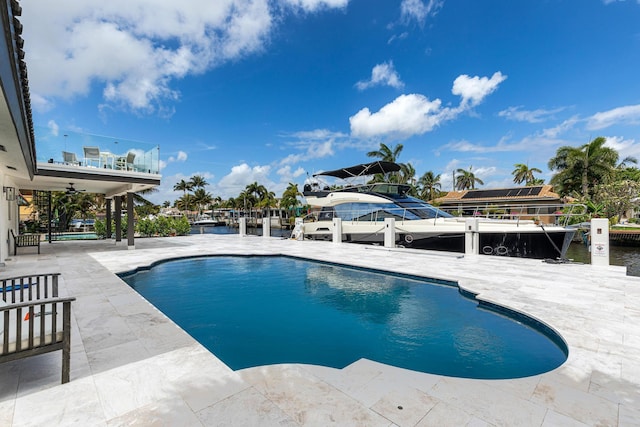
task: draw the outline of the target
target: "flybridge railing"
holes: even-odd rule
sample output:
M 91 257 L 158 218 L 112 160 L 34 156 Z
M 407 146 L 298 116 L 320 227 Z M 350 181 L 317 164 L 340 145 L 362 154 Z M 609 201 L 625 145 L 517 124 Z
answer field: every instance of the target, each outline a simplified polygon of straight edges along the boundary
M 531 220 L 545 224 L 554 224 L 564 226 L 572 224 L 574 219 L 587 214 L 587 207 L 582 204 L 542 204 L 538 205 L 528 204 L 483 204 L 485 205 L 465 206 L 439 208 L 454 216 L 461 217 L 471 217 L 521 221 L 522 220 Z
M 105 136 L 101 136 L 71 131 L 53 130 L 42 127 L 35 127 L 37 162 L 44 163 L 70 166 L 76 168 L 97 168 L 153 174 L 160 174 L 159 145 Z
M 356 222 L 382 222 L 387 218 L 394 218 L 398 221 L 407 221 L 423 219 L 443 218 L 442 211 L 455 217 L 465 217 L 484 218 L 496 220 L 510 221 L 518 223 L 524 220 L 528 220 L 544 224 L 551 224 L 566 226 L 575 222 L 575 218 L 585 215 L 587 211 L 587 206 L 580 204 L 515 205 L 504 204 L 500 205 L 468 206 L 452 208 L 413 207 L 407 208 L 388 208 L 345 210 L 344 209 L 315 211 L 304 217 L 304 222 L 317 221 L 332 221 L 334 217 L 340 217 L 343 221 Z

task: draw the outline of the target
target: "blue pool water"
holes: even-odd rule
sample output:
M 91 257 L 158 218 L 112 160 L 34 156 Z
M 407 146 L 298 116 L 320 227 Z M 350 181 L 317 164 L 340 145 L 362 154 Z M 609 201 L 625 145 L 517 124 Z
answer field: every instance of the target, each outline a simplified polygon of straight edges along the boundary
M 285 257 L 225 257 L 183 259 L 161 263 L 148 270 L 122 276 L 131 286 L 234 370 L 261 365 L 283 363 L 306 363 L 342 368 L 362 358 L 423 372 L 470 378 L 513 378 L 533 375 L 551 370 L 566 361 L 566 348 L 561 339 L 548 330 L 546 335 L 526 324 L 524 316 L 518 316 L 519 321 L 490 310 L 479 308 L 475 300 L 462 296 L 454 285 L 429 282 L 425 280 Z
M 54 237 L 54 240 L 96 240 L 99 238 L 95 232 L 84 232 L 86 233 L 79 232 L 74 233 L 59 234 Z

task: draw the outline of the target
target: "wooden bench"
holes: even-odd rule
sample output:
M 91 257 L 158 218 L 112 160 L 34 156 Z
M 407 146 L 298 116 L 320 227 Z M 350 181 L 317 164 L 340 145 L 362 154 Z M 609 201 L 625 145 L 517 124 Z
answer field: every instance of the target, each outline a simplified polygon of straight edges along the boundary
M 76 299 L 72 297 L 62 298 L 58 296 L 58 283 L 59 273 L 32 275 L 0 279 L 0 363 L 7 362 L 53 351 L 62 350 L 62 384 L 69 382 L 70 374 L 71 302 Z
M 17 256 L 17 247 L 38 247 L 38 254 L 40 254 L 40 234 L 25 234 L 16 236 L 12 229 L 11 231 L 14 241 L 14 256 Z

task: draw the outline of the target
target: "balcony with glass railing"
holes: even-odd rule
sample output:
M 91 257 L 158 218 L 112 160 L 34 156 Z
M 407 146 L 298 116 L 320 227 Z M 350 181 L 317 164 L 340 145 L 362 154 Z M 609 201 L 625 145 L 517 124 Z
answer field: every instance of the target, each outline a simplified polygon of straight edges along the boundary
M 159 145 L 118 138 L 68 131 L 52 132 L 49 128 L 35 127 L 37 162 L 44 163 L 70 166 L 79 168 L 97 168 L 110 170 L 154 174 L 160 174 Z

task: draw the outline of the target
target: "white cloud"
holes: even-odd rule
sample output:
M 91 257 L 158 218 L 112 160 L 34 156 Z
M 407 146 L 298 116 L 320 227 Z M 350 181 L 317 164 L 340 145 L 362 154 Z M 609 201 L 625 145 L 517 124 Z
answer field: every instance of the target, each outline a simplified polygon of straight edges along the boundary
M 467 75 L 461 75 L 456 78 L 453 85 L 452 92 L 454 95 L 458 95 L 462 97 L 461 106 L 475 106 L 482 102 L 484 98 L 496 90 L 501 82 L 508 78 L 499 71 L 494 73 L 491 78 L 474 76 L 475 77 L 470 77 Z
M 411 136 L 423 134 L 430 131 L 445 121 L 452 120 L 460 114 L 481 103 L 487 95 L 495 91 L 500 83 L 507 78 L 497 71 L 491 78 L 483 77 L 462 75 L 455 79 L 452 90 L 453 94 L 462 96 L 461 104 L 455 108 L 442 107 L 442 102 L 439 98 L 432 101 L 420 94 L 403 94 L 390 103 L 384 106 L 377 112 L 373 113 L 367 108 L 362 109 L 349 119 L 353 136 L 359 138 L 389 137 L 394 138 L 407 138 Z
M 208 172 L 195 172 L 189 176 L 180 173 L 170 176 L 163 176 L 160 186 L 157 187 L 157 191 L 150 194 L 144 197 L 157 204 L 162 204 L 165 200 L 173 201 L 183 196 L 183 191 L 176 191 L 173 189 L 176 184 L 182 180 L 189 181 L 193 175 L 197 175 L 201 176 L 209 183 L 205 188 L 205 190 L 212 193 L 214 197 L 219 195 L 212 191 L 213 187 L 212 182 L 215 177 L 216 176 Z
M 280 178 L 281 182 L 290 182 L 297 178 L 305 173 L 305 171 L 302 167 L 298 167 L 295 171 L 292 171 L 290 165 L 287 165 L 277 170 L 277 174 Z
M 428 0 L 426 3 L 420 0 L 403 0 L 401 4 L 401 17 L 406 22 L 413 20 L 417 21 L 421 25 L 423 25 L 429 16 L 435 16 L 444 4 L 444 0 Z
M 257 166 L 251 167 L 245 163 L 232 167 L 231 172 L 222 178 L 216 186 L 222 198 L 235 197 L 246 188 L 246 186 L 254 182 L 258 182 L 270 190 L 276 185 L 268 178 L 271 168 L 270 166 Z
M 350 0 L 284 0 L 284 4 L 285 3 L 291 6 L 297 7 L 307 12 L 312 12 L 322 8 L 343 8 L 347 6 Z
M 171 163 L 172 162 L 184 162 L 187 160 L 188 156 L 186 152 L 179 150 L 177 155 L 175 156 L 170 156 L 167 160 L 167 162 Z
M 396 35 L 392 35 L 387 42 L 388 46 L 389 45 L 398 40 L 403 40 L 407 38 L 409 34 L 408 32 L 403 32 L 400 34 Z
M 356 82 L 356 87 L 361 91 L 374 86 L 385 85 L 397 88 L 402 88 L 404 85 L 395 69 L 392 61 L 391 61 L 375 65 L 372 70 L 371 77 L 369 80 Z
M 564 108 L 559 108 L 548 110 L 544 109 L 528 110 L 523 110 L 521 105 L 514 107 L 510 107 L 498 113 L 499 117 L 504 117 L 509 120 L 533 123 L 537 123 L 552 119 L 555 114 L 564 110 Z
M 579 122 L 580 120 L 578 116 L 573 116 L 554 127 L 545 129 L 542 131 L 541 135 L 548 138 L 557 138 L 561 134 L 562 134 L 573 128 L 575 124 Z
M 35 93 L 30 94 L 31 105 L 34 110 L 39 112 L 44 113 L 52 109 L 54 106 L 53 102 Z
M 334 147 L 338 140 L 345 138 L 344 134 L 338 132 L 334 132 L 324 129 L 318 129 L 311 131 L 307 131 L 297 132 L 291 136 L 299 139 L 292 144 L 302 152 L 288 155 L 278 163 L 281 165 L 288 165 L 310 160 L 318 159 L 334 155 Z
M 58 136 L 59 132 L 59 127 L 57 123 L 53 120 L 49 120 L 47 124 L 47 126 L 53 136 Z
M 631 125 L 636 125 L 640 124 L 640 104 L 637 105 L 623 106 L 606 111 L 597 113 L 587 119 L 587 130 L 597 130 L 606 128 L 616 124 Z
M 173 0 L 137 0 L 134 5 L 128 0 L 66 0 L 62 8 L 58 3 L 47 0 L 32 0 L 24 3 L 21 20 L 28 29 L 24 34 L 28 46 L 27 53 L 31 93 L 35 109 L 44 110 L 51 107 L 52 99 L 86 96 L 93 87 L 101 87 L 105 102 L 117 108 L 126 108 L 141 112 L 169 115 L 174 111 L 164 105 L 179 99 L 180 94 L 171 87 L 173 82 L 188 75 L 198 74 L 218 65 L 261 51 L 269 40 L 276 13 L 286 13 L 286 8 L 301 8 L 309 12 L 329 8 L 343 8 L 349 0 L 191 0 L 187 2 L 177 2 Z
M 640 160 L 640 143 L 638 143 L 633 139 L 625 139 L 622 137 L 612 136 L 614 137 L 606 137 L 605 146 L 615 149 L 619 155 L 619 161 L 621 161 L 625 158 L 630 156 Z M 631 165 L 636 167 L 639 165 Z
M 390 103 L 381 108 L 379 112 L 373 113 L 367 108 L 362 109 L 349 119 L 353 136 L 360 138 L 367 138 L 385 135 L 406 138 L 412 135 L 425 133 L 431 130 L 442 121 L 441 101 L 437 99 L 432 101 L 420 94 L 400 95 Z

